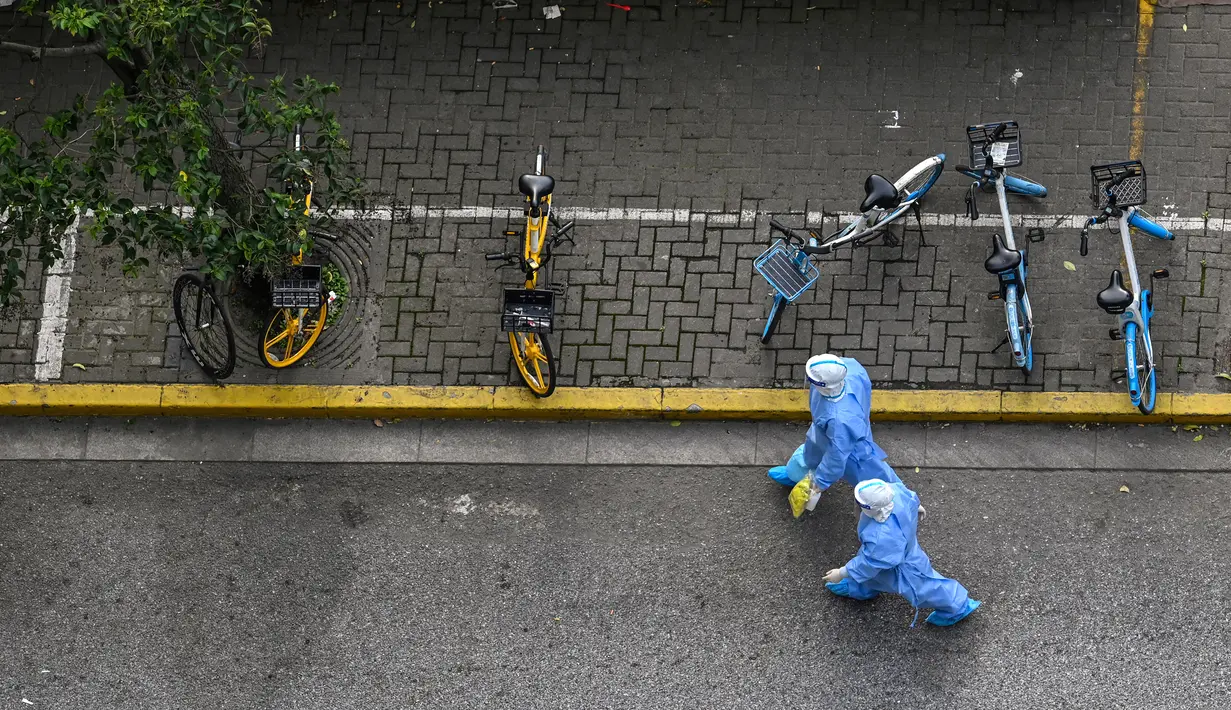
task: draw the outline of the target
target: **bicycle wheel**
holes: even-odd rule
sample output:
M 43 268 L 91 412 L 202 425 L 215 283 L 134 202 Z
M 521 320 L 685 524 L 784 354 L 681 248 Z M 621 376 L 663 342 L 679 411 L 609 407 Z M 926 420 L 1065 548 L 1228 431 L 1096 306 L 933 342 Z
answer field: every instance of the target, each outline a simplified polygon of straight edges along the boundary
M 1015 293 L 1016 286 L 1008 286 L 1004 301 L 1006 321 L 1006 330 L 1013 359 L 1015 365 L 1025 370 L 1024 361 L 1025 354 L 1023 338 L 1025 329 L 1023 324 L 1019 319 L 1019 305 Z
M 180 332 L 192 356 L 208 377 L 219 380 L 224 379 L 233 373 L 236 357 L 234 333 L 229 319 L 211 287 L 201 275 L 187 272 L 178 278 L 173 289 L 173 309 Z
M 946 155 L 942 153 L 926 159 L 915 166 L 898 180 L 895 185 L 904 202 L 913 202 L 922 197 L 935 183 L 943 170 Z
M 549 341 L 538 333 L 510 332 L 509 337 L 513 357 L 524 382 L 537 397 L 548 397 L 553 393 L 556 385 L 554 370 L 555 366 Z
M 1150 364 L 1145 342 L 1149 335 L 1131 322 L 1125 326 L 1125 345 L 1126 379 L 1131 400 L 1143 415 L 1151 414 L 1155 405 L 1157 389 L 1155 368 Z
M 1023 293 L 1018 303 L 1019 315 L 1019 329 L 1024 362 L 1021 366 L 1021 370 L 1024 376 L 1028 378 L 1031 374 L 1033 366 L 1032 331 L 1032 327 L 1029 323 L 1029 308 L 1027 296 Z
M 785 297 L 779 294 L 775 294 L 768 319 L 761 338 L 761 344 L 768 344 L 776 330 L 788 303 Z
M 1045 187 L 1028 179 L 1005 174 L 1004 181 L 1006 190 L 1019 194 L 1035 197 L 1046 197 L 1048 193 Z
M 303 358 L 315 343 L 324 328 L 327 316 L 327 303 L 323 300 L 317 308 L 279 308 L 269 320 L 262 342 L 261 356 L 264 363 L 271 368 L 284 368 L 294 364 Z

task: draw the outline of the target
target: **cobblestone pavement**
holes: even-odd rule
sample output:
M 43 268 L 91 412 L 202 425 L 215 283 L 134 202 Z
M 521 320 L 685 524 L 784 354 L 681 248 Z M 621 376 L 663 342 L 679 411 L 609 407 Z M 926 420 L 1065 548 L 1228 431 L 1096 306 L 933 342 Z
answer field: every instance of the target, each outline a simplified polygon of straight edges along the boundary
M 912 229 L 895 245 L 843 252 L 822 262 L 819 286 L 788 312 L 771 347 L 758 343 L 770 292 L 751 265 L 767 242 L 766 215 L 851 212 L 862 198 L 861 183 L 869 172 L 901 173 L 925 156 L 944 150 L 951 165 L 966 161 L 965 124 L 1011 117 L 1023 125 L 1026 162 L 1019 170 L 1049 187 L 1047 199 L 1012 198 L 1014 214 L 1064 216 L 1088 213 L 1089 164 L 1128 158 L 1132 132 L 1137 13 L 1136 2 L 946 2 L 829 0 L 744 2 L 640 6 L 563 5 L 563 19 L 544 21 L 540 2 L 500 12 L 478 2 L 275 4 L 271 11 L 276 34 L 259 69 L 325 77 L 342 83 L 343 118 L 377 202 L 395 206 L 395 219 L 368 221 L 343 230 L 367 289 L 347 314 L 355 324 L 326 334 L 316 363 L 275 375 L 242 355 L 236 381 L 498 384 L 517 380 L 499 324 L 500 288 L 515 281 L 507 271 L 493 273 L 481 254 L 505 248 L 505 220 L 437 216 L 442 208 L 515 208 L 514 178 L 532 164 L 535 145 L 548 146 L 558 205 L 568 208 L 683 211 L 653 220 L 580 220 L 576 245 L 556 259 L 554 279 L 566 292 L 556 344 L 563 384 L 792 385 L 806 356 L 826 349 L 859 357 L 883 386 L 1109 389 L 1123 350 L 1105 334 L 1113 321 L 1093 303 L 1120 258 L 1116 239 L 1096 232 L 1089 258 L 1078 256 L 1076 229 L 1058 228 L 1031 249 L 1031 295 L 1037 319 L 1035 374 L 1026 382 L 997 345 L 1005 328 L 1000 305 L 985 299 L 995 280 L 981 269 L 994 219 L 927 226 L 925 246 Z M 1174 243 L 1136 241 L 1141 270 L 1167 266 L 1173 277 L 1158 288 L 1155 342 L 1162 355 L 1163 388 L 1225 390 L 1214 374 L 1231 368 L 1231 315 L 1223 225 L 1231 205 L 1228 162 L 1231 151 L 1231 7 L 1157 8 L 1145 63 L 1144 150 L 1154 213 L 1210 221 L 1216 228 L 1184 229 Z M 87 242 L 79 250 L 65 354 L 64 380 L 191 381 L 201 378 L 181 351 L 168 304 L 176 267 L 165 265 L 135 280 L 122 278 L 105 251 Z M 31 377 L 39 282 L 32 272 L 27 317 L 0 319 L 0 379 Z M 924 204 L 933 222 L 961 212 L 966 180 L 947 170 Z M 13 56 L 0 56 L 4 92 L 20 97 L 40 67 Z M 39 97 L 47 104 L 100 74 L 84 61 L 64 70 Z

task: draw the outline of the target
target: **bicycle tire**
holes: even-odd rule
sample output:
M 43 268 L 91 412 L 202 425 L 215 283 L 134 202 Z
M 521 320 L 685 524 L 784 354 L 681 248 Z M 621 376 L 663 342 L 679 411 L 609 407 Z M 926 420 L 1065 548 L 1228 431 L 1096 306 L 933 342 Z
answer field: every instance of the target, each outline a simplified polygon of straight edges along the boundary
M 785 298 L 780 295 L 775 295 L 773 302 L 771 306 L 771 311 L 761 337 L 761 342 L 764 346 L 769 343 L 777 328 L 786 309 L 787 302 Z
M 286 368 L 302 360 L 315 344 L 324 328 L 328 312 L 327 302 L 323 300 L 319 307 L 305 309 L 301 319 L 296 319 L 294 324 L 298 325 L 298 320 L 305 320 L 310 323 L 310 327 L 299 330 L 294 336 L 290 332 L 292 316 L 288 315 L 290 311 L 301 309 L 280 308 L 275 310 L 268 323 L 261 341 L 260 355 L 264 364 L 268 367 L 276 369 Z M 278 357 L 270 352 L 271 347 L 279 344 L 284 336 L 288 340 L 284 356 Z M 279 334 L 271 341 L 270 333 L 275 330 L 281 317 L 282 321 Z M 296 348 L 296 338 L 302 333 L 305 337 Z
M 549 340 L 539 333 L 509 332 L 509 339 L 513 357 L 523 381 L 535 396 L 542 398 L 549 397 L 556 389 L 555 364 Z M 532 357 L 534 361 L 534 374 L 531 374 L 528 360 Z M 526 347 L 532 340 L 535 346 L 528 351 Z M 518 336 L 523 336 L 524 340 L 520 345 Z M 539 363 L 546 363 L 546 372 L 542 367 Z M 538 355 L 534 355 L 534 350 L 538 351 Z
M 1131 400 L 1143 415 L 1150 415 L 1155 407 L 1157 391 L 1156 369 L 1148 364 L 1139 365 L 1142 354 L 1148 355 L 1145 346 L 1145 332 L 1130 321 L 1125 328 L 1125 377 Z M 1138 376 L 1138 370 L 1144 371 L 1144 378 Z
M 1017 194 L 1039 198 L 1046 197 L 1048 193 L 1046 187 L 1025 178 L 1005 174 L 1004 181 L 1006 190 Z
M 229 316 L 214 292 L 213 288 L 201 275 L 194 273 L 184 273 L 176 280 L 173 290 L 173 310 L 183 340 L 193 358 L 208 377 L 217 380 L 225 379 L 233 373 L 236 358 L 235 339 Z M 222 342 L 216 342 L 213 336 L 218 332 L 215 327 L 220 322 L 222 326 Z M 206 321 L 202 327 L 203 316 Z
M 1130 228 L 1135 229 L 1147 235 L 1158 239 L 1167 240 L 1173 240 L 1175 236 L 1171 232 L 1139 211 L 1134 210 L 1127 221 Z
M 944 167 L 945 159 L 945 154 L 941 153 L 922 161 L 912 168 L 894 184 L 900 195 L 904 192 L 903 202 L 912 203 L 923 197 L 937 181 Z
M 1016 297 L 1012 291 L 1017 287 L 1010 285 L 1004 301 L 1006 321 L 1006 332 L 1008 336 L 1011 353 L 1015 366 L 1022 367 L 1017 362 L 1018 353 L 1024 353 L 1024 345 L 1022 341 L 1024 330 L 1019 320 L 1019 305 Z
M 1019 322 L 1020 336 L 1025 360 L 1025 364 L 1020 368 L 1024 376 L 1027 378 L 1032 374 L 1033 364 L 1032 327 L 1027 326 L 1028 321 L 1027 316 L 1027 297 L 1024 292 L 1020 296 L 1017 303 L 1017 307 L 1019 311 Z

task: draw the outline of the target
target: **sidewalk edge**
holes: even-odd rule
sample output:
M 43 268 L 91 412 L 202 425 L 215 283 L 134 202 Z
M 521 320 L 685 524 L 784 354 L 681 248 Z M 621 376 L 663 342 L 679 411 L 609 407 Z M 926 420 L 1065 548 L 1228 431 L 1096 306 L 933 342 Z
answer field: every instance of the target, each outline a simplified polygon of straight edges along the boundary
M 805 389 L 633 388 L 559 388 L 552 397 L 539 399 L 522 387 L 462 387 L 258 385 L 4 384 L 0 384 L 0 415 L 64 416 L 68 415 L 298 418 L 307 417 L 354 418 L 431 418 L 586 420 L 601 419 L 672 419 L 808 421 L 810 417 Z M 872 405 L 872 418 L 881 421 L 1133 422 L 1142 423 L 1231 423 L 1231 394 L 1159 394 L 1153 415 L 1142 416 L 1121 393 L 959 391 L 955 390 L 875 390 Z

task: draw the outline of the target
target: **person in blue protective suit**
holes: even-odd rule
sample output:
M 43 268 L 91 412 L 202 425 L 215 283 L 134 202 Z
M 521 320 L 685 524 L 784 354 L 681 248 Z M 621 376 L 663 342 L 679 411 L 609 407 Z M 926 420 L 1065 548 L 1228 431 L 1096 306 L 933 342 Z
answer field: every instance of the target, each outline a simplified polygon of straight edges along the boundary
M 919 546 L 917 538 L 918 523 L 926 514 L 917 495 L 900 483 L 872 479 L 855 486 L 855 498 L 862 510 L 858 525 L 861 546 L 857 554 L 842 567 L 831 570 L 824 576 L 827 589 L 836 595 L 861 600 L 873 599 L 882 592 L 896 593 L 905 597 L 915 608 L 933 608 L 925 622 L 938 626 L 950 626 L 964 619 L 980 606 L 981 602 L 971 599 L 966 588 L 956 581 L 942 576 L 933 569 L 929 557 Z
M 813 506 L 817 496 L 841 478 L 853 485 L 872 478 L 899 483 L 899 477 L 885 462 L 886 454 L 872 439 L 870 416 L 872 384 L 866 370 L 854 359 L 825 354 L 810 358 L 805 367 L 805 375 L 810 387 L 810 406 L 813 422 L 803 443 L 784 466 L 773 467 L 767 472 L 770 478 L 784 485 L 793 486 L 790 498 L 795 517 L 803 513 L 802 501 L 809 500 Z

